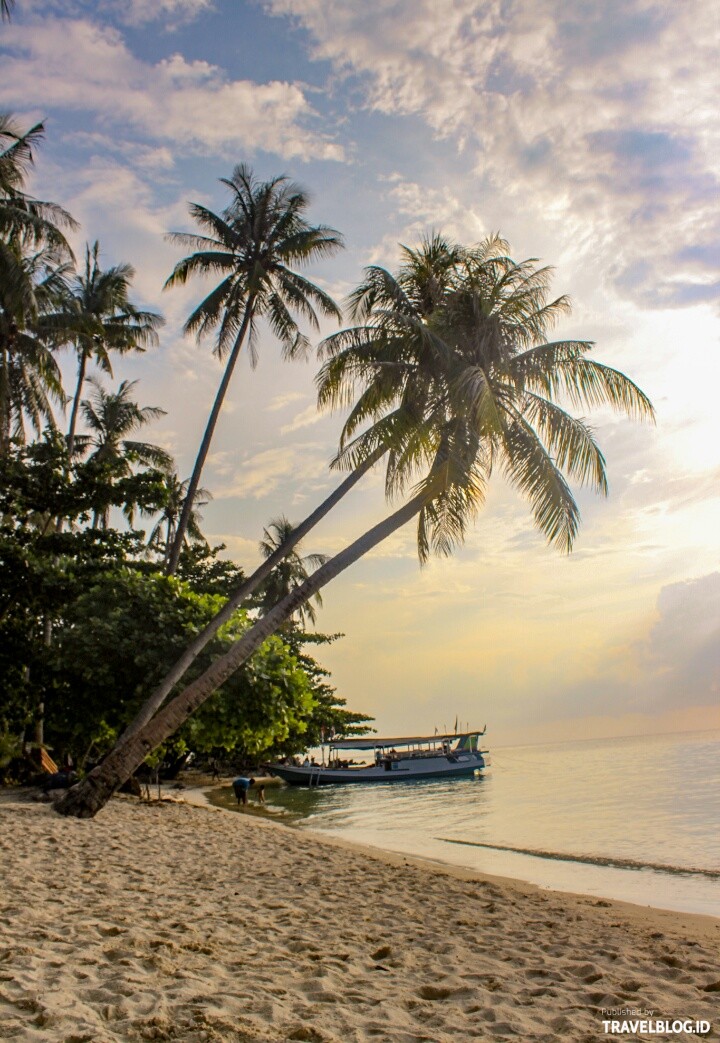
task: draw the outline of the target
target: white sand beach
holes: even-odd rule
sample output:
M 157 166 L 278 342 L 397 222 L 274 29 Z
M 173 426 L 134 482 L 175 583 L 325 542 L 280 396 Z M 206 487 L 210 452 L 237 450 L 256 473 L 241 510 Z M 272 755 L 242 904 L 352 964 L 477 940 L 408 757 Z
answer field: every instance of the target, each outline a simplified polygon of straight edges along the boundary
M 690 1018 L 714 1021 L 711 1038 L 720 1032 L 720 920 L 661 911 L 554 892 L 327 840 L 259 818 L 186 803 L 146 803 L 116 798 L 94 821 L 62 820 L 49 807 L 8 792 L 0 800 L 0 1039 L 35 1043 L 111 1043 L 147 1040 L 180 1040 L 189 1043 L 282 1043 L 293 1040 L 346 1043 L 375 1040 L 397 1043 L 456 1043 L 457 1039 L 594 1041 L 615 1038 L 603 1032 L 603 1009 L 651 1011 L 654 1018 Z

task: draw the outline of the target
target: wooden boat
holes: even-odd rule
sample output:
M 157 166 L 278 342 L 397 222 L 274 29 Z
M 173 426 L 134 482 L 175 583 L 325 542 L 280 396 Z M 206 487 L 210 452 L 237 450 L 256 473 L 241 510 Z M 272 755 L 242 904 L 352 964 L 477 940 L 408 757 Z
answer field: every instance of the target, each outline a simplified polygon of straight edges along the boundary
M 480 738 L 485 732 L 479 731 L 443 735 L 382 738 L 371 736 L 329 741 L 327 760 L 319 764 L 307 760 L 303 763 L 273 763 L 266 765 L 267 769 L 290 785 L 310 787 L 337 784 L 414 781 L 433 778 L 447 778 L 466 777 L 479 774 L 486 766 L 483 755 L 489 751 L 480 749 Z M 374 759 L 369 763 L 358 763 L 342 755 L 354 752 L 372 753 Z

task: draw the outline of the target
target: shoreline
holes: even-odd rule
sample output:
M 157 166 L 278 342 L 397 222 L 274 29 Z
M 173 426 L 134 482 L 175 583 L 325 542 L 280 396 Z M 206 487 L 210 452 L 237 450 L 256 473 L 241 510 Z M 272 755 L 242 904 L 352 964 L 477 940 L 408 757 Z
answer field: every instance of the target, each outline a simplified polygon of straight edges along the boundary
M 720 990 L 720 920 L 575 895 L 297 829 L 258 814 L 239 814 L 199 802 L 191 794 L 144 805 L 130 798 L 114 799 L 94 821 L 60 819 L 47 804 L 0 798 L 0 916 L 5 940 L 0 953 L 0 1037 L 25 1043 L 75 1039 L 96 1043 L 129 1043 L 149 1039 L 204 1043 L 370 1043 L 456 1043 L 460 1023 L 464 1037 L 488 1041 L 614 1038 L 603 1033 L 602 1010 L 643 1009 L 664 1016 L 713 1020 Z
M 440 870 L 467 872 L 476 878 L 509 885 L 517 884 L 535 889 L 542 893 L 564 895 L 588 901 L 609 901 L 620 906 L 667 913 L 687 918 L 697 918 L 720 923 L 720 914 L 680 910 L 650 903 L 644 904 L 607 895 L 599 895 L 538 883 L 518 877 L 476 869 L 430 856 L 403 852 L 344 838 L 303 825 L 303 818 L 280 821 L 263 806 L 250 803 L 244 810 L 231 808 L 213 801 L 210 796 L 213 791 L 223 789 L 230 785 L 230 780 L 222 780 L 212 786 L 188 787 L 194 798 L 188 802 L 219 809 L 232 814 L 242 814 L 268 821 L 276 825 L 316 837 L 323 841 L 341 846 L 348 845 L 351 849 L 361 851 L 378 856 L 391 855 L 399 859 L 409 859 L 415 863 L 435 866 Z

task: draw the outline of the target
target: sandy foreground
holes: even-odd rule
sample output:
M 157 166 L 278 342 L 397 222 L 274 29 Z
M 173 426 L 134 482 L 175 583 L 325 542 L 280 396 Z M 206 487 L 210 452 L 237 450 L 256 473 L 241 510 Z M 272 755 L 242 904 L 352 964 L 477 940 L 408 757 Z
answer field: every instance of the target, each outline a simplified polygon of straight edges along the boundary
M 116 798 L 94 821 L 63 820 L 48 807 L 5 794 L 0 801 L 0 1039 L 38 1043 L 108 1043 L 117 1041 L 176 1040 L 198 1043 L 410 1041 L 515 1040 L 691 1039 L 686 1035 L 607 1035 L 602 1019 L 634 1016 L 603 1013 L 603 1007 L 653 1013 L 652 1018 L 701 1018 L 713 1023 L 711 1039 L 720 1036 L 720 920 L 659 911 L 559 893 L 320 838 L 249 815 L 178 803 L 146 804 Z

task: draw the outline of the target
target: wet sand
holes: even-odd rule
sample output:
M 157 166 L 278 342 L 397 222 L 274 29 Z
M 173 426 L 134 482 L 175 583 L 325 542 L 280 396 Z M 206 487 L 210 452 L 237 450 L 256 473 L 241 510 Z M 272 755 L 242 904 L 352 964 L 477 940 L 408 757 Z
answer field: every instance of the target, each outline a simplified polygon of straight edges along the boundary
M 616 1038 L 602 1030 L 610 1010 L 652 1011 L 655 1019 L 692 1018 L 714 1022 L 711 1039 L 720 1031 L 720 920 L 547 891 L 529 885 L 411 859 L 291 829 L 262 818 L 183 803 L 146 803 L 116 798 L 93 822 L 61 819 L 46 805 L 29 802 L 10 792 L 0 798 L 0 1039 L 41 1043 L 113 1043 L 117 1041 L 180 1040 L 189 1043 L 250 1043 L 256 1041 L 457 1043 L 458 1038 L 486 1040 L 591 1041 Z M 646 1038 L 697 1039 L 677 1033 Z

